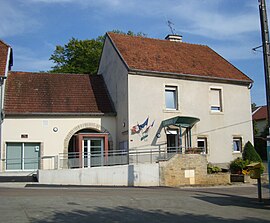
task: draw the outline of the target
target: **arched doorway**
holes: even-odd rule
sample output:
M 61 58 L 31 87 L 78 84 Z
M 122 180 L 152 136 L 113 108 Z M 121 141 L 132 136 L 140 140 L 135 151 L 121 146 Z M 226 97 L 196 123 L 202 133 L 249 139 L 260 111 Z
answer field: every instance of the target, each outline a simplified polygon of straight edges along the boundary
M 96 125 L 94 129 L 93 127 L 88 125 L 84 125 L 83 128 L 77 127 L 72 130 L 72 134 L 73 135 L 69 134 L 69 141 L 65 140 L 65 158 L 67 161 L 66 168 L 87 168 L 97 166 L 102 166 L 107 164 L 108 157 L 108 153 L 112 148 L 112 142 L 110 134 L 100 126 L 98 129 Z

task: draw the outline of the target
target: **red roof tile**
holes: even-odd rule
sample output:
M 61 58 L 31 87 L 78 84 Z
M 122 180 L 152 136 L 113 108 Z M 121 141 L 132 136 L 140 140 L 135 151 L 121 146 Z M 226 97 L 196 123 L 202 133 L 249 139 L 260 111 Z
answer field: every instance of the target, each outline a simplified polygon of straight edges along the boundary
M 0 41 L 0 76 L 4 76 L 5 74 L 7 60 L 8 54 L 8 49 L 10 47 L 1 40 Z
M 6 84 L 5 101 L 4 109 L 6 114 L 51 113 L 69 113 L 73 114 L 80 113 L 115 113 L 107 91 L 102 75 L 69 74 L 32 73 L 24 72 L 9 72 Z
M 252 117 L 252 119 L 256 121 L 261 120 L 266 120 L 267 118 L 267 106 L 262 106 L 258 108 L 253 112 Z
M 108 33 L 108 35 L 120 53 L 127 66 L 131 69 L 156 72 L 169 73 L 182 74 L 224 79 L 230 79 L 239 81 L 252 82 L 252 80 L 209 47 L 202 45 L 191 44 L 180 42 L 174 42 L 166 40 L 153 39 L 142 37 L 136 37 L 122 34 Z

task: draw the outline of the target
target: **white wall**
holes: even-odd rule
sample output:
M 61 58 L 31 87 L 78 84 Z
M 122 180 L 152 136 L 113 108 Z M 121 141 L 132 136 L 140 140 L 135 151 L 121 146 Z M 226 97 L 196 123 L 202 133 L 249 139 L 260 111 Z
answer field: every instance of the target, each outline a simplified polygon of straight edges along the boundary
M 104 167 L 99 167 L 82 169 L 50 170 L 38 170 L 38 180 L 40 184 L 51 184 L 74 185 L 93 185 L 100 186 L 104 185 L 111 186 L 159 186 L 159 164 L 140 164 L 138 165 L 127 165 Z
M 96 117 L 50 117 L 28 118 L 22 118 L 24 117 L 16 118 L 6 118 L 3 123 L 2 141 L 2 145 L 1 158 L 5 158 L 5 144 L 8 142 L 35 142 L 42 143 L 42 156 L 54 156 L 64 152 L 64 142 L 69 133 L 75 128 L 81 125 L 96 126 L 97 128 L 100 126 L 104 127 L 110 134 L 112 138 L 114 145 L 116 140 L 115 121 L 115 117 L 113 116 L 103 117 L 105 116 Z M 21 134 L 28 135 L 28 138 L 21 138 Z M 54 127 L 58 128 L 57 132 L 52 131 Z
M 140 141 L 141 135 L 137 134 L 132 135 L 129 131 L 130 137 L 129 146 L 132 151 L 132 149 L 162 145 L 166 145 L 166 137 L 164 129 L 160 128 L 162 121 L 175 116 L 192 116 L 201 119 L 192 129 L 192 146 L 197 146 L 196 140 L 198 136 L 206 136 L 208 141 L 208 148 L 209 150 L 208 161 L 215 163 L 225 163 L 230 161 L 241 154 L 234 154 L 232 151 L 233 147 L 232 142 L 233 136 L 241 136 L 243 139 L 243 144 L 248 141 L 253 142 L 252 132 L 251 107 L 250 91 L 246 86 L 196 81 L 157 77 L 152 77 L 140 75 L 135 75 L 129 74 L 129 118 L 130 128 L 138 123 L 141 124 L 149 115 L 149 125 L 155 119 L 155 126 L 149 130 L 149 136 L 146 140 Z M 178 86 L 178 95 L 179 111 L 167 111 L 165 108 L 165 95 L 164 93 L 165 85 Z M 209 95 L 210 91 L 210 87 L 218 87 L 222 89 L 223 95 L 223 105 L 224 111 L 220 113 L 214 113 L 210 111 Z M 157 139 L 155 136 L 160 130 L 161 138 Z
M 128 140 L 128 77 L 128 73 L 127 69 L 115 50 L 113 46 L 108 38 L 106 38 L 104 45 L 102 56 L 100 62 L 98 74 L 102 75 L 106 84 L 108 90 L 113 102 L 117 113 L 116 121 L 117 125 L 116 127 L 117 135 L 117 148 L 120 142 Z

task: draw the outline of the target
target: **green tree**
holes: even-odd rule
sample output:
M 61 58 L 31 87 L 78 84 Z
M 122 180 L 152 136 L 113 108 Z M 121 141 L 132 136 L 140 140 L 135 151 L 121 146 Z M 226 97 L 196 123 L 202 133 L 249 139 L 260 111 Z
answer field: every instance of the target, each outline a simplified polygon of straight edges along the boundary
M 50 72 L 55 73 L 81 73 L 96 74 L 98 69 L 99 62 L 102 51 L 105 36 L 100 36 L 95 39 L 79 40 L 73 37 L 68 43 L 63 46 L 57 44 L 56 48 L 50 58 L 54 62 L 55 66 L 53 66 Z M 146 36 L 146 34 L 140 32 L 136 33 L 129 31 L 126 33 L 119 30 L 113 30 L 112 32 L 116 33 L 129 35 L 134 36 Z
M 103 42 L 99 39 L 84 40 L 80 40 L 73 38 L 67 43 L 63 46 L 56 46 L 55 52 L 51 55 L 50 59 L 56 64 L 51 72 L 56 73 L 86 73 L 93 74 L 97 72 L 99 60 L 102 50 Z

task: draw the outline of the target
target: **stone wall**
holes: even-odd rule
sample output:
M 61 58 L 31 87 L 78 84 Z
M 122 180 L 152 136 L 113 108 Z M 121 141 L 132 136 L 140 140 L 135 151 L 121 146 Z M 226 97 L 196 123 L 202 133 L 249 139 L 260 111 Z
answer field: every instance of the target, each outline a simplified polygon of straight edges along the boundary
M 177 154 L 172 158 L 168 161 L 160 161 L 160 186 L 170 186 L 174 187 L 186 185 L 222 185 L 230 183 L 230 175 L 226 173 L 214 174 L 207 174 L 207 160 L 205 155 L 195 154 Z

